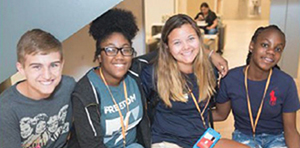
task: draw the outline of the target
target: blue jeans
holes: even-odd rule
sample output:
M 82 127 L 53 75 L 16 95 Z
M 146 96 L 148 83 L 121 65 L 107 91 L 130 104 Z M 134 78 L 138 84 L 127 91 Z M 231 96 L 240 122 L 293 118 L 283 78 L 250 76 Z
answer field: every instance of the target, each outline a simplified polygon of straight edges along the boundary
M 253 140 L 253 136 L 244 134 L 241 132 L 237 130 L 235 130 L 232 135 L 232 139 L 236 141 L 247 145 L 251 147 L 252 148 L 287 148 L 285 141 L 284 135 L 283 131 L 282 133 L 278 135 L 266 134 L 267 133 L 259 134 L 255 135 L 255 140 Z
M 215 28 L 207 30 L 206 34 L 216 34 L 218 30 L 216 29 L 218 28 Z

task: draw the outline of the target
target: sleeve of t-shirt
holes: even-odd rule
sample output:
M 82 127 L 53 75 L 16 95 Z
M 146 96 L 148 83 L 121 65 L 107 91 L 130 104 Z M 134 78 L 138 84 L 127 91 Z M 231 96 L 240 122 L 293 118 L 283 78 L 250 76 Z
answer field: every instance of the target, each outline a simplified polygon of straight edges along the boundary
M 214 12 L 212 12 L 212 20 L 215 21 L 213 20 L 217 19 L 216 13 Z
M 294 80 L 290 80 L 292 81 L 288 84 L 290 84 L 288 89 L 287 90 L 285 99 L 284 97 L 283 108 L 283 112 L 296 112 L 300 107 L 299 99 L 297 91 L 297 88 L 295 83 Z
M 229 99 L 227 92 L 226 79 L 227 78 L 223 78 L 220 83 L 220 87 L 217 93 L 217 95 L 216 102 L 218 103 L 224 103 L 230 100 Z
M 1 101 L 0 102 L 0 147 L 3 148 L 20 148 L 21 146 L 21 137 L 19 129 L 19 122 L 15 117 L 12 110 L 14 108 Z M 2 97 L 1 99 L 3 99 Z
M 199 12 L 194 18 L 194 20 L 198 19 L 199 16 Z
M 203 15 L 202 14 L 200 11 L 194 18 L 194 20 L 198 19 L 199 15 Z

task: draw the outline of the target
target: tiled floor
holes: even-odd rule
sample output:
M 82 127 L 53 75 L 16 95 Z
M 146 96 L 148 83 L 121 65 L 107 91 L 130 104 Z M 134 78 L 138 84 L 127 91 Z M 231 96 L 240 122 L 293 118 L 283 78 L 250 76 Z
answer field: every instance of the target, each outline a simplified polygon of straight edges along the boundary
M 224 58 L 228 59 L 229 67 L 231 68 L 245 64 L 247 53 L 248 55 L 248 48 L 250 41 L 251 38 L 256 29 L 260 26 L 264 26 L 268 25 L 268 20 L 223 20 L 225 21 L 223 22 L 227 24 L 225 47 L 223 54 Z M 234 128 L 234 123 L 232 114 L 230 114 L 230 115 L 226 121 L 221 122 L 217 122 L 214 124 L 217 131 L 221 133 L 222 137 L 227 138 L 231 138 L 231 133 L 233 132 Z M 298 125 L 297 126 L 299 132 L 300 130 L 300 111 L 298 111 L 297 116 Z M 300 79 L 299 79 L 297 80 L 296 80 L 298 87 L 298 93 L 299 95 L 300 85 Z

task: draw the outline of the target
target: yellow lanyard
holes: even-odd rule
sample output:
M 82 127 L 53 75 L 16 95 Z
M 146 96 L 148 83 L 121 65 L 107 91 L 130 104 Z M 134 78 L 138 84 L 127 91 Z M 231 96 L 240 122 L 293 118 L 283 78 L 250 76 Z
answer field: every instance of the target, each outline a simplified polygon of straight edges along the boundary
M 245 68 L 245 75 L 244 82 L 246 90 L 247 101 L 249 116 L 252 128 L 253 137 L 255 137 L 255 133 L 258 121 L 262 111 L 262 106 L 263 108 L 264 101 L 266 94 L 266 93 L 268 89 L 272 73 L 272 69 L 271 68 L 267 79 L 266 85 L 264 91 L 263 97 L 258 111 L 257 114 L 257 116 L 255 120 L 255 123 L 253 123 L 253 118 L 249 95 L 248 90 L 247 78 L 249 65 Z
M 203 115 L 209 103 L 210 99 L 208 99 L 205 106 L 202 111 L 202 113 L 196 99 L 192 91 L 189 89 L 189 92 L 191 92 L 191 95 L 193 99 L 195 105 L 199 113 L 205 129 L 206 128 L 207 128 Z
M 99 72 L 102 79 L 109 92 L 114 103 L 117 109 L 120 116 L 120 121 L 122 129 L 123 142 L 123 146 L 126 147 L 126 137 L 125 132 L 127 131 L 128 127 L 128 122 L 129 118 L 126 122 L 126 128 L 124 125 L 124 118 L 120 109 L 119 106 L 115 100 L 115 99 L 112 94 L 110 89 L 103 75 L 102 70 L 103 69 L 99 68 Z M 124 95 L 125 97 L 127 109 L 127 111 L 126 116 L 129 111 L 129 107 L 127 97 L 127 89 L 126 84 L 124 79 L 123 81 Z

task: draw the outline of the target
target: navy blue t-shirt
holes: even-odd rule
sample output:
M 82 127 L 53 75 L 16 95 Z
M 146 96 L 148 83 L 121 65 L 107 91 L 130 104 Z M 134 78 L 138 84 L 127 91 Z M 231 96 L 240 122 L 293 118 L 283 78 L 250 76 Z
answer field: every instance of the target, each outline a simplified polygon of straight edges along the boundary
M 164 141 L 174 143 L 182 147 L 188 148 L 192 147 L 205 131 L 200 115 L 192 99 L 191 95 L 186 96 L 188 100 L 186 103 L 182 102 L 177 102 L 171 101 L 173 107 L 169 108 L 161 101 L 157 104 L 154 119 L 152 126 L 152 143 L 158 143 Z M 149 97 L 153 90 L 155 92 L 155 85 L 153 79 L 153 66 L 148 66 L 143 69 L 141 76 L 142 83 L 144 88 L 147 99 L 151 99 Z M 199 90 L 197 84 L 196 77 L 192 74 L 188 74 L 187 77 L 191 83 L 190 87 L 197 100 L 199 95 Z M 204 107 L 206 102 L 200 102 L 199 105 L 201 112 Z M 207 109 L 204 114 L 205 121 L 208 126 L 207 117 Z
M 272 134 L 278 134 L 283 132 L 283 127 L 282 112 L 296 112 L 300 107 L 299 100 L 295 83 L 292 77 L 280 70 L 274 67 L 271 78 L 269 87 L 267 91 L 266 96 L 260 117 L 256 129 L 257 134 L 265 133 Z M 248 112 L 246 92 L 244 82 L 244 75 L 243 70 L 244 66 L 231 69 L 227 76 L 221 80 L 220 89 L 216 99 L 217 103 L 224 103 L 230 100 L 233 113 L 235 121 L 235 128 L 245 134 L 252 135 L 252 129 Z M 254 122 L 257 115 L 257 112 L 261 102 L 263 95 L 267 79 L 260 81 L 253 81 L 248 79 L 248 89 L 251 105 L 252 113 L 254 117 L 253 120 Z

